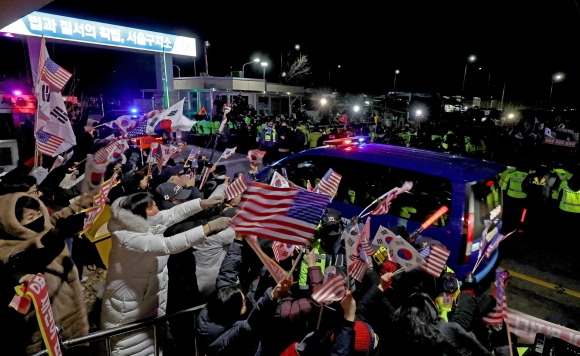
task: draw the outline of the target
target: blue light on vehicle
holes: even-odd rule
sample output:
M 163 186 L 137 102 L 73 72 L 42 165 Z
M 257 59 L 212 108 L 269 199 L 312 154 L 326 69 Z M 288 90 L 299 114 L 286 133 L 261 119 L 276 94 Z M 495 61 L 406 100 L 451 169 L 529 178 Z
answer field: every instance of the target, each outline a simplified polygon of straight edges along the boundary
M 133 113 L 137 113 L 137 109 L 136 108 L 132 108 L 131 111 Z
M 359 142 L 363 142 L 364 140 L 364 138 L 359 138 L 358 140 Z

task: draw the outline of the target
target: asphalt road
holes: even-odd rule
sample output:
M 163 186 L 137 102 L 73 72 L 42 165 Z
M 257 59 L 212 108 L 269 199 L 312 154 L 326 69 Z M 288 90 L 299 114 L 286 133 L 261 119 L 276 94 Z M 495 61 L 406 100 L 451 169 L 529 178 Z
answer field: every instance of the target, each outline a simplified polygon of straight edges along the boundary
M 566 218 L 556 212 L 555 214 L 548 213 L 540 218 L 532 216 L 526 221 L 527 225 L 520 231 L 510 236 L 500 244 L 499 267 L 506 269 L 512 273 L 506 293 L 507 295 L 508 307 L 539 318 L 565 325 L 569 323 L 580 326 L 580 237 L 578 233 L 561 234 L 556 231 L 555 225 Z M 226 160 L 221 160 L 220 164 L 226 165 L 227 175 L 231 177 L 237 172 L 248 171 L 249 163 L 246 156 L 247 152 L 238 153 Z M 202 150 L 202 154 L 210 156 L 212 146 Z M 212 161 L 215 162 L 222 152 L 217 150 Z M 188 149 L 184 149 L 184 158 L 189 152 L 192 146 Z M 547 206 L 553 213 L 557 207 L 553 206 Z

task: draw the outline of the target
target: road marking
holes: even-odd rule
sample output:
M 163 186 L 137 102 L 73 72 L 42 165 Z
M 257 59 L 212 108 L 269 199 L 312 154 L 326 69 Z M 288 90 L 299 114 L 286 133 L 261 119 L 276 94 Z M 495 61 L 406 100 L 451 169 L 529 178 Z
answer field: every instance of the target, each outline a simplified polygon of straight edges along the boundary
M 580 293 L 548 282 L 532 277 L 516 272 L 512 270 L 508 270 L 510 275 L 517 278 L 542 286 L 555 291 L 559 291 L 565 294 L 567 294 L 580 299 Z M 506 268 L 500 267 L 502 270 Z

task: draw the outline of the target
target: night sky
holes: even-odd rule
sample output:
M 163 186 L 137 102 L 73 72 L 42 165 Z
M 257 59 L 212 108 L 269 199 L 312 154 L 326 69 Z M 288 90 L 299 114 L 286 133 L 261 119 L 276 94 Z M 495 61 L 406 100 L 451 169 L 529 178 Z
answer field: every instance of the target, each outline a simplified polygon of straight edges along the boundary
M 554 101 L 579 107 L 580 52 L 577 48 L 580 34 L 580 14 L 574 0 L 550 1 L 538 6 L 528 1 L 406 1 L 376 5 L 366 2 L 238 2 L 231 7 L 228 2 L 159 2 L 153 7 L 142 1 L 122 1 L 124 11 L 118 10 L 120 1 L 103 0 L 96 2 L 57 0 L 39 11 L 174 34 L 195 37 L 197 41 L 197 72 L 204 71 L 202 41 L 209 40 L 209 73 L 214 76 L 222 76 L 239 69 L 256 54 L 270 63 L 266 72 L 268 81 L 277 81 L 280 70 L 280 53 L 296 55 L 295 44 L 300 44 L 302 54 L 309 56 L 313 73 L 304 86 L 330 88 L 327 71 L 331 70 L 331 88 L 344 92 L 378 95 L 393 90 L 394 69 L 402 71 L 397 78 L 397 90 L 455 95 L 460 95 L 465 64 L 469 55 L 477 55 L 477 61 L 468 68 L 465 93 L 467 97 L 475 96 L 500 98 L 503 84 L 507 77 L 505 101 L 536 101 L 548 99 L 552 75 L 556 72 L 565 72 L 565 80 L 554 86 Z M 49 53 L 56 62 L 70 71 L 76 68 L 79 81 L 78 91 L 90 95 L 105 93 L 138 97 L 140 88 L 154 88 L 153 55 L 142 52 L 129 52 L 93 47 L 48 43 Z M 3 55 L 2 75 L 11 78 L 26 74 L 22 39 L 2 38 L 0 45 L 12 55 Z M 191 58 L 174 56 L 174 64 L 181 66 L 181 76 L 193 76 L 193 62 Z M 261 77 L 261 67 L 250 65 L 246 67 L 246 76 Z

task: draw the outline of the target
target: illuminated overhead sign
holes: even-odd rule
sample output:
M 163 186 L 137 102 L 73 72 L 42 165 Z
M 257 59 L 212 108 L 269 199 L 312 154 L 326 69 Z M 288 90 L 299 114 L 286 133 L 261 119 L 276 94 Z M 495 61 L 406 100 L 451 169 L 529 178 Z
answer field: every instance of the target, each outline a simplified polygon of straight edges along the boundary
M 31 36 L 44 36 L 44 37 L 99 45 L 112 46 L 128 49 L 151 51 L 186 56 L 196 56 L 196 44 L 194 38 L 178 36 L 120 26 L 37 12 L 34 12 L 1 29 L 0 32 L 10 33 Z

